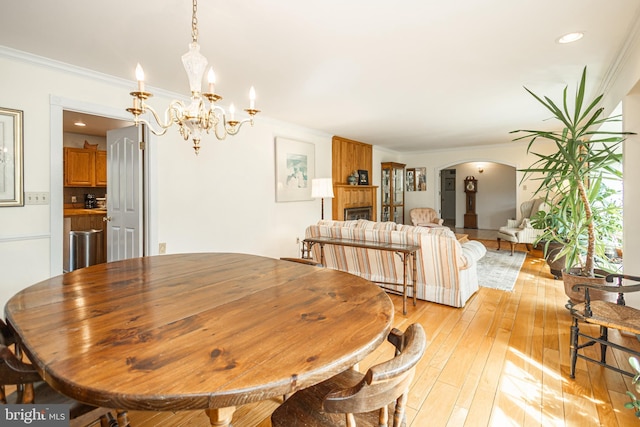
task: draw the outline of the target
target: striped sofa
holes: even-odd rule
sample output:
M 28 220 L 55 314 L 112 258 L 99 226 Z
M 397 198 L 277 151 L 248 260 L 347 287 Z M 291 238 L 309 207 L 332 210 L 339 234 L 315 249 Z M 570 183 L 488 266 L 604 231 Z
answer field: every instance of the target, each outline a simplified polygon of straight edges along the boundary
M 486 249 L 482 243 L 475 241 L 460 244 L 451 230 L 447 228 L 429 228 L 398 224 L 391 222 L 376 222 L 364 220 L 344 221 L 321 220 L 318 224 L 309 226 L 305 233 L 306 237 L 327 237 L 379 242 L 397 243 L 418 245 L 421 249 L 417 253 L 417 298 L 456 307 L 463 307 L 468 299 L 478 290 L 476 262 L 486 254 Z M 401 257 L 393 252 L 341 246 L 324 245 L 326 267 L 348 272 L 377 283 L 392 283 L 397 285 L 384 285 L 402 292 L 403 268 Z M 315 261 L 320 261 L 320 245 L 313 245 L 311 253 Z M 413 272 L 409 268 L 409 281 Z

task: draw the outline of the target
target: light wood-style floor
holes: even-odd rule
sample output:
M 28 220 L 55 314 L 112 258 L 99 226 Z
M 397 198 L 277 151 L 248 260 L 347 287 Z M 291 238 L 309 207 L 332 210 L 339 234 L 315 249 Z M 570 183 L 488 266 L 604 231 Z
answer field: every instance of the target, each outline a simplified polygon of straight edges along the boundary
M 539 251 L 534 250 L 526 258 L 513 292 L 481 288 L 462 310 L 419 300 L 416 308 L 410 305 L 408 316 L 402 316 L 400 296 L 390 296 L 396 304 L 395 326 L 401 329 L 414 322 L 420 322 L 427 332 L 428 348 L 418 367 L 409 397 L 407 427 L 466 426 L 602 426 L 608 427 L 640 425 L 640 421 L 622 405 L 629 400 L 624 391 L 631 390 L 631 379 L 579 359 L 576 380 L 569 379 L 569 348 L 570 316 L 564 306 L 567 300 L 561 282 L 553 280 Z M 133 427 L 158 426 L 209 426 L 203 411 L 174 413 L 129 412 L 129 416 Z M 281 401 L 277 398 L 238 408 L 234 416 L 233 427 L 270 427 L 269 415 Z M 385 344 L 360 364 L 361 370 L 392 356 L 391 345 Z M 622 337 L 616 332 L 610 332 L 610 336 L 638 348 L 638 341 L 633 337 Z M 626 366 L 626 357 L 615 351 L 608 359 Z M 483 241 L 489 247 L 495 247 L 496 241 Z M 591 347 L 594 356 L 598 349 Z

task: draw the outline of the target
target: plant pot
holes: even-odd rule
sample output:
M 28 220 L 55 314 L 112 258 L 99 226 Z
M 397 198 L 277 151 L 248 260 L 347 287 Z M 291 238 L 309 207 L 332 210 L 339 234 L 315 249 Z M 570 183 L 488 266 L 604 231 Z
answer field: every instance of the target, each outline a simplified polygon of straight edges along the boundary
M 564 269 L 562 269 L 562 276 L 564 284 L 565 293 L 569 298 L 569 304 L 573 305 L 584 302 L 584 289 L 577 292 L 572 290 L 574 285 L 581 284 L 606 285 L 605 277 L 608 273 L 602 270 L 595 269 L 595 273 L 596 277 L 587 277 L 579 275 L 579 269 L 572 269 L 568 272 Z M 590 300 L 602 300 L 615 303 L 617 299 L 617 293 L 600 291 L 599 290 L 589 289 Z
M 559 280 L 562 276 L 562 271 L 565 266 L 565 255 L 556 260 L 555 259 L 556 254 L 562 250 L 563 246 L 561 243 L 555 242 L 550 242 L 548 247 L 548 251 L 546 255 L 546 261 L 549 266 L 551 274 L 553 275 L 554 279 Z

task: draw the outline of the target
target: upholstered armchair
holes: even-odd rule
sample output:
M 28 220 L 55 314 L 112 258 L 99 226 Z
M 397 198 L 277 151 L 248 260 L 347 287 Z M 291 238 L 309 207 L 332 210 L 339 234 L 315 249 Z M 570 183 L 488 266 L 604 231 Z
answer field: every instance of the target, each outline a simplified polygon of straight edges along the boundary
M 520 207 L 521 215 L 521 220 L 508 219 L 507 225 L 500 228 L 497 234 L 498 250 L 500 250 L 501 240 L 509 241 L 511 248 L 511 255 L 513 255 L 516 243 L 524 243 L 529 251 L 531 248 L 531 244 L 535 242 L 536 238 L 543 233 L 543 230 L 534 228 L 531 224 L 531 218 L 540 210 L 547 210 L 547 206 L 542 199 L 534 199 L 522 203 Z
M 414 226 L 440 226 L 443 224 L 444 220 L 438 217 L 437 212 L 432 208 L 415 208 L 410 210 L 410 217 L 411 221 Z

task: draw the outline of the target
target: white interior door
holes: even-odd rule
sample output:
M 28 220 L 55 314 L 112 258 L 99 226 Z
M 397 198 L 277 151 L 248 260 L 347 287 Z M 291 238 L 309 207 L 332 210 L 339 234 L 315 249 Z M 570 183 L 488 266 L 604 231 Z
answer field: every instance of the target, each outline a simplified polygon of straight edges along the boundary
M 441 190 L 441 218 L 442 218 L 455 225 L 456 207 L 456 170 L 445 169 L 440 172 Z
M 143 153 L 140 142 L 144 140 L 144 127 L 131 126 L 113 130 L 107 132 L 107 186 L 108 190 L 107 205 L 107 262 L 143 256 L 143 206 L 142 202 L 143 190 L 142 169 Z

